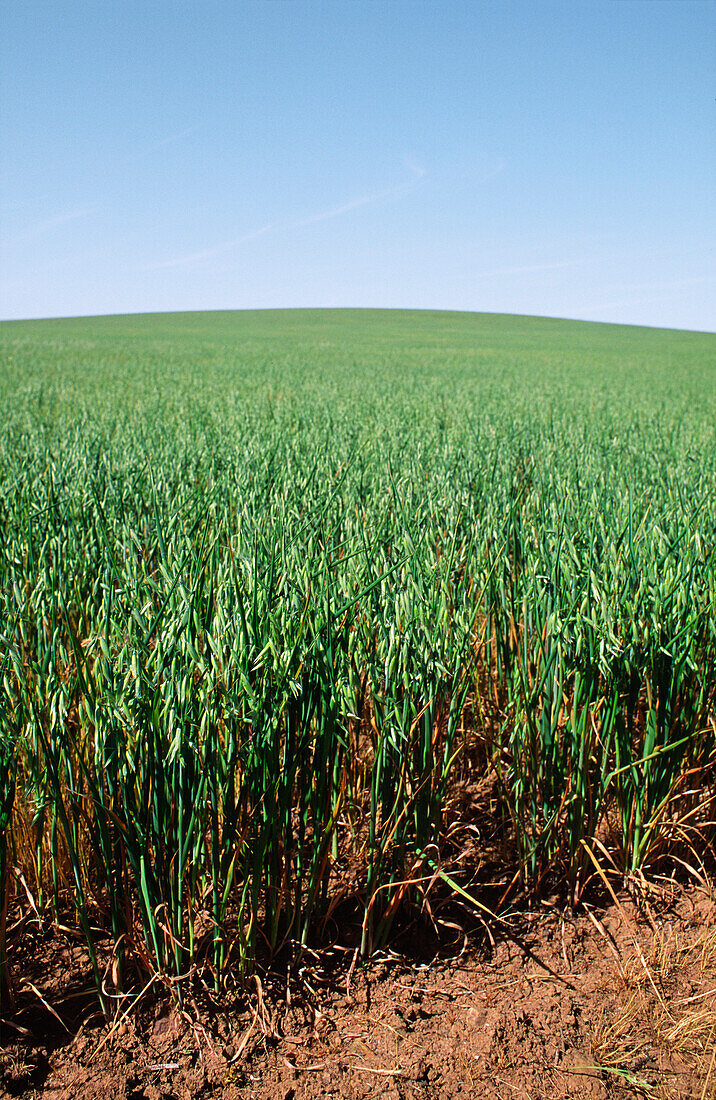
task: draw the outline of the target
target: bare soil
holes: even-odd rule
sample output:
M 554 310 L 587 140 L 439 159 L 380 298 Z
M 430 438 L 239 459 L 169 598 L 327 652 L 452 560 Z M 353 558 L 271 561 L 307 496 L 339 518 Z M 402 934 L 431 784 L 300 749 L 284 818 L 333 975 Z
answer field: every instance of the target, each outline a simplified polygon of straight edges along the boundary
M 611 1097 L 716 1098 L 716 904 L 709 888 L 666 885 L 638 901 L 626 893 L 575 915 L 552 902 L 514 916 L 509 924 L 470 929 L 446 918 L 431 931 L 415 926 L 404 930 L 391 951 L 360 965 L 352 948 L 330 945 L 281 970 L 277 964 L 217 999 L 197 981 L 195 994 L 178 1010 L 169 990 L 157 985 L 121 1004 L 111 1028 L 98 1016 L 87 956 L 79 937 L 68 928 L 40 928 L 25 916 L 13 930 L 18 986 L 12 1011 L 6 1006 L 0 1053 L 0 1096 L 39 1100 L 194 1100 L 307 1100 L 318 1097 L 424 1100 L 450 1097 L 599 1100 Z

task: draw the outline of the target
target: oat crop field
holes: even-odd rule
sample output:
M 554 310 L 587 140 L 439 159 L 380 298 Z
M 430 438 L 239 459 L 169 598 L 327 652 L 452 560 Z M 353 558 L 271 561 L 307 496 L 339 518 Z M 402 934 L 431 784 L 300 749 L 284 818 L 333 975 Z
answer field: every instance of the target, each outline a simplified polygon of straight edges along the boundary
M 575 908 L 605 873 L 627 879 L 699 867 L 713 855 L 716 758 L 716 337 L 706 334 L 501 315 L 359 310 L 297 310 L 129 316 L 2 323 L 0 330 L 0 982 L 20 978 L 5 950 L 5 926 L 19 897 L 43 917 L 71 922 L 86 938 L 101 1007 L 111 1017 L 110 995 L 156 974 L 171 978 L 178 999 L 198 971 L 219 991 L 231 976 L 251 974 L 258 953 L 310 947 L 324 919 L 349 900 L 358 913 L 358 950 L 366 955 L 389 942 L 395 923 L 427 907 L 432 890 L 450 891 L 480 912 L 557 890 Z M 491 811 L 507 855 L 498 888 L 485 889 L 462 860 L 455 791 L 490 786 Z

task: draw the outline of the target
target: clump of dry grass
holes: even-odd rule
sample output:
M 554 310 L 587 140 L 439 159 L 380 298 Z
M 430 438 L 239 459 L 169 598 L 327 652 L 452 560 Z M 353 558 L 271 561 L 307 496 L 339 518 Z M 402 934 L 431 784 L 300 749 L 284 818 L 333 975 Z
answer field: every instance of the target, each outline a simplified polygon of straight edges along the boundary
M 712 913 L 705 926 L 690 938 L 668 926 L 657 930 L 650 950 L 644 956 L 649 972 L 636 951 L 620 966 L 620 989 L 615 1003 L 592 1034 L 592 1048 L 596 1063 L 610 1074 L 617 1075 L 639 1095 L 648 1095 L 659 1100 L 716 1100 L 716 914 Z

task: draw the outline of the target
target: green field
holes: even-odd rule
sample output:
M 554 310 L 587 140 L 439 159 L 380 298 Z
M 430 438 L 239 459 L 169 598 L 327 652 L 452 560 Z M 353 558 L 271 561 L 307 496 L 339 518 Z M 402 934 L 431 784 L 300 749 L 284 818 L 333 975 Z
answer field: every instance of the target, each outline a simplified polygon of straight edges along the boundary
M 229 972 L 248 972 L 257 950 L 311 940 L 318 919 L 345 895 L 362 907 L 362 950 L 385 943 L 397 915 L 420 907 L 431 885 L 482 894 L 454 862 L 443 810 L 459 779 L 494 777 L 494 814 L 515 862 L 504 872 L 514 891 L 560 890 L 578 905 L 599 865 L 618 874 L 655 873 L 708 857 L 716 782 L 716 343 L 713 335 L 512 316 L 427 312 L 325 310 L 158 315 L 5 323 L 0 327 L 0 663 L 0 860 L 6 904 L 24 880 L 38 910 L 49 917 L 73 910 L 92 950 L 99 926 L 116 942 L 115 984 L 138 972 L 185 975 L 192 964 L 204 965 L 218 988 Z

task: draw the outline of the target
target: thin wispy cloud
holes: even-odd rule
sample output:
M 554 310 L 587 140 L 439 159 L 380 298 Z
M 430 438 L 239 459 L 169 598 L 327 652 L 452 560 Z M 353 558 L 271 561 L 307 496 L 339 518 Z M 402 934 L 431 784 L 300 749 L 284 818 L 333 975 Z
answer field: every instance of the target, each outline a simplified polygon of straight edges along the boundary
M 479 182 L 482 183 L 487 182 L 499 175 L 507 168 L 507 162 L 500 157 L 493 166 L 480 176 Z
M 43 232 L 48 231 L 66 223 L 86 217 L 91 212 L 91 208 L 80 208 L 61 213 L 37 224 L 34 228 L 35 232 Z
M 630 288 L 635 291 L 649 287 L 657 293 L 644 296 L 631 294 L 623 298 L 605 303 L 600 303 L 589 307 L 589 313 L 599 313 L 629 307 L 657 303 L 669 298 L 674 292 L 685 291 L 697 286 L 711 286 L 715 279 L 711 276 L 704 276 L 667 282 L 660 284 L 637 284 Z
M 579 266 L 593 262 L 588 256 L 576 259 L 509 267 L 480 272 L 470 277 L 478 279 L 514 275 L 530 274 Z
M 168 136 L 160 140 L 145 151 L 150 152 L 157 150 L 175 142 L 188 135 L 195 132 L 200 129 L 200 124 L 196 123 L 178 132 Z
M 179 141 L 183 138 L 197 131 L 201 128 L 201 123 L 197 123 L 169 135 L 155 142 L 145 146 L 141 145 L 130 151 L 123 159 L 124 163 L 131 162 L 151 154 Z
M 427 171 L 419 165 L 405 161 L 412 172 L 414 178 L 389 188 L 361 196 L 309 216 L 292 223 L 291 228 L 302 228 L 341 216 L 356 209 L 376 203 L 413 190 L 426 175 Z
M 705 275 L 664 282 L 627 283 L 611 284 L 601 289 L 606 292 L 632 292 L 674 290 L 713 283 L 716 279 L 715 275 Z
M 406 166 L 417 178 L 421 178 L 426 175 L 427 170 L 423 166 L 419 164 L 412 158 L 406 157 L 404 161 Z
M 198 251 L 182 255 L 148 265 L 147 270 L 157 270 L 177 267 L 199 263 L 226 253 L 244 244 L 259 238 L 274 228 L 273 224 L 267 224 L 259 229 L 241 236 Z
M 414 186 L 412 182 L 408 185 L 404 184 L 387 190 L 359 197 L 339 205 L 314 214 L 292 223 L 292 228 L 300 228 L 336 218 L 351 211 L 383 200 Z
M 392 187 L 355 198 L 289 223 L 281 224 L 270 223 L 257 230 L 221 243 L 206 248 L 153 263 L 147 266 L 146 270 L 163 270 L 200 263 L 225 254 L 270 232 L 279 232 L 306 227 L 339 217 L 352 211 L 413 190 L 426 174 L 426 170 L 418 165 L 410 165 L 414 178 Z
M 93 212 L 94 207 L 81 207 L 61 212 L 50 217 L 39 221 L 29 226 L 15 238 L 6 243 L 12 244 L 23 243 L 45 234 L 50 233 L 68 224 L 86 217 Z
M 68 224 L 87 217 L 98 208 L 94 205 L 88 205 L 64 211 L 30 225 L 16 238 L 6 243 L 19 244 L 44 234 L 52 232 Z M 167 146 L 176 142 L 200 129 L 201 124 L 197 123 L 169 135 L 146 147 L 139 147 L 124 158 L 124 163 L 131 162 L 137 159 L 151 154 Z

